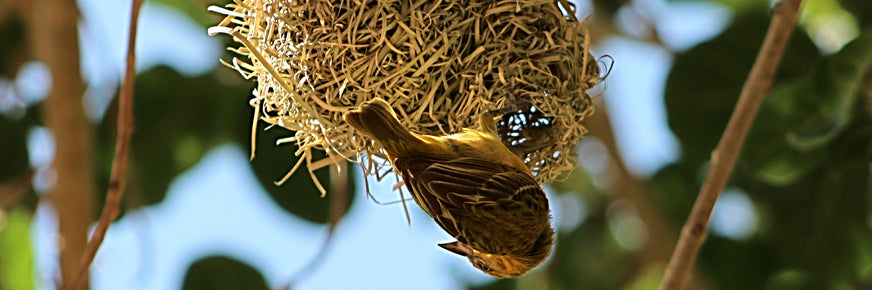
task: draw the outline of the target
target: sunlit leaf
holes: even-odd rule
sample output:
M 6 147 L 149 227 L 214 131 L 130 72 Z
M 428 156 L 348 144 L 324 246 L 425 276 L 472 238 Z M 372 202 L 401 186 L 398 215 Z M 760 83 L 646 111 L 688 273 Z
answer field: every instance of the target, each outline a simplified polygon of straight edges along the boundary
M 805 1 L 802 6 L 802 16 L 799 20 L 799 24 L 804 27 L 807 32 L 823 52 L 834 52 L 840 48 L 852 39 L 857 36 L 858 30 L 856 18 L 850 12 L 845 10 L 840 4 L 838 0 L 817 0 L 813 1 Z
M 0 208 L 0 289 L 35 289 L 34 278 L 34 259 L 32 246 L 30 236 L 30 230 L 31 218 L 28 212 L 21 208 L 17 208 L 9 212 L 5 212 Z
M 660 285 L 663 275 L 665 271 L 665 264 L 661 264 L 651 263 L 641 270 L 641 272 L 636 278 L 626 289 L 631 290 L 641 290 L 658 289 Z

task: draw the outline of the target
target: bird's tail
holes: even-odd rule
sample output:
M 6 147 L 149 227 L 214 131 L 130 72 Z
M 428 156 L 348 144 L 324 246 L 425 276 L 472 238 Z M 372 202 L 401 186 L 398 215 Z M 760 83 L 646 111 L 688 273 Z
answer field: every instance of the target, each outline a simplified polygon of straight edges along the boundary
M 411 133 L 400 122 L 393 111 L 392 107 L 388 103 L 382 99 L 375 99 L 361 105 L 359 109 L 349 112 L 344 115 L 344 120 L 361 133 L 377 141 L 387 152 L 392 158 L 406 156 L 410 151 L 420 148 L 423 142 Z

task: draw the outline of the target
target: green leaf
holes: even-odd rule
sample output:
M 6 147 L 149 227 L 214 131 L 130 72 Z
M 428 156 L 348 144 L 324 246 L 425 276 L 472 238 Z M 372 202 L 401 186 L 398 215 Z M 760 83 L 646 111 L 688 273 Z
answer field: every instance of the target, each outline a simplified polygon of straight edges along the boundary
M 556 192 L 578 194 L 584 197 L 590 197 L 589 195 L 597 194 L 598 190 L 594 184 L 592 178 L 589 173 L 584 170 L 581 166 L 577 166 L 568 173 L 568 177 L 564 180 L 559 180 L 551 183 L 550 185 Z
M 169 67 L 156 67 L 137 76 L 133 105 L 135 122 L 129 164 L 128 200 L 135 206 L 155 204 L 163 200 L 170 182 L 179 174 L 189 169 L 199 161 L 205 153 L 216 146 L 231 142 L 246 144 L 250 121 L 250 107 L 246 101 L 250 91 L 250 84 L 245 83 L 227 84 L 220 79 L 217 72 L 196 77 L 185 77 Z M 114 155 L 117 103 L 113 103 L 98 131 L 98 152 L 99 176 L 103 179 L 101 192 L 104 196 L 110 173 L 112 159 Z
M 867 73 L 872 62 L 872 27 L 864 30 L 862 34 L 843 48 L 839 53 L 825 58 L 813 71 L 811 91 L 819 93 L 813 97 L 818 100 L 817 110 L 808 115 L 799 126 L 791 129 L 787 135 L 787 140 L 795 147 L 806 150 L 817 148 L 826 145 L 843 131 L 852 118 L 852 110 L 856 103 Z
M 708 280 L 722 289 L 757 289 L 763 284 L 769 289 L 795 289 L 797 284 L 803 289 L 842 289 L 831 286 L 844 283 L 861 288 L 869 286 L 861 283 L 862 273 L 857 265 L 869 243 L 858 243 L 857 235 L 865 236 L 868 241 L 870 233 L 868 225 L 870 181 L 870 161 L 872 157 L 872 140 L 869 129 L 872 125 L 868 116 L 857 114 L 846 129 L 827 146 L 819 149 L 820 161 L 804 175 L 792 183 L 784 185 L 773 185 L 765 181 L 738 178 L 743 181 L 738 183 L 753 200 L 758 222 L 757 231 L 750 239 L 741 243 L 716 236 L 710 236 L 699 255 L 700 265 Z
M 546 272 L 550 279 L 547 289 L 619 289 L 632 268 L 634 254 L 621 247 L 615 240 L 607 227 L 608 217 L 606 211 L 610 203 L 601 203 L 588 208 L 589 212 L 588 217 L 579 227 L 570 232 L 558 232 L 557 242 L 551 255 L 551 261 L 547 268 L 538 270 Z M 544 287 L 531 287 L 537 289 Z
M 33 57 L 29 44 L 28 37 L 28 27 L 22 13 L 7 8 L 7 11 L 0 23 L 0 39 L 4 39 L 0 44 L 0 49 L 3 53 L 0 56 L 0 76 L 11 81 L 15 79 L 20 68 L 25 62 Z
M 754 123 L 742 152 L 740 159 L 741 168 L 756 178 L 773 185 L 785 185 L 793 182 L 818 165 L 822 158 L 821 150 L 802 150 L 789 144 L 785 134 L 818 108 L 819 96 L 812 89 L 810 84 L 806 82 L 790 82 L 777 87 L 762 104 L 757 118 Z
M 748 10 L 743 14 L 737 15 L 734 21 L 721 35 L 682 54 L 677 55 L 666 85 L 665 100 L 669 125 L 682 144 L 682 156 L 692 163 L 701 163 L 709 160 L 711 153 L 718 141 L 734 108 L 742 87 L 759 50 L 770 20 L 766 9 Z M 795 78 L 806 75 L 810 69 L 814 59 L 820 58 L 820 53 L 804 32 L 796 31 L 791 38 L 776 77 L 776 81 Z
M 872 25 L 872 1 L 864 0 L 840 0 L 840 2 L 846 11 L 848 11 L 854 15 L 858 22 L 861 27 Z
M 826 148 L 822 164 L 805 178 L 787 187 L 773 188 L 761 187 L 757 196 L 767 201 L 774 217 L 778 217 L 777 223 L 769 227 L 764 236 L 772 249 L 772 253 L 788 266 L 805 270 L 811 282 L 805 285 L 831 285 L 836 281 L 854 281 L 853 261 L 860 253 L 857 247 L 868 247 L 854 243 L 857 233 L 868 233 L 868 197 L 870 177 L 869 163 L 872 159 L 869 127 L 872 123 L 866 116 L 852 121 L 850 126 Z
M 698 194 L 702 181 L 700 174 L 702 165 L 692 164 L 686 161 L 667 165 L 655 174 L 649 181 L 651 194 L 656 202 L 668 213 L 671 220 L 677 224 L 681 224 L 686 218 Z
M 228 257 L 220 256 L 212 256 L 195 261 L 188 269 L 186 273 L 182 289 L 189 290 L 218 290 L 225 289 L 229 290 L 244 289 L 270 289 L 262 274 L 256 269 L 251 266 L 237 260 Z
M 228 71 L 222 70 L 198 77 L 185 77 L 169 67 L 157 67 L 138 75 L 134 100 L 135 129 L 133 134 L 127 199 L 135 206 L 155 204 L 163 200 L 170 182 L 178 175 L 194 166 L 213 147 L 230 142 L 245 148 L 249 147 L 250 141 L 251 108 L 248 102 L 252 84 L 248 82 L 238 82 L 228 85 L 219 75 Z M 259 125 L 257 158 L 250 164 L 262 185 L 280 206 L 294 214 L 314 222 L 326 223 L 328 219 L 330 195 L 323 199 L 303 166 L 284 186 L 276 186 L 273 182 L 279 180 L 295 163 L 297 158 L 293 155 L 297 148 L 290 145 L 275 146 L 275 141 L 293 133 L 279 128 L 263 131 L 265 125 L 261 121 Z M 108 181 L 114 149 L 115 112 L 111 111 L 107 115 L 99 133 L 100 146 L 98 156 L 101 166 L 101 177 Z M 325 169 L 315 172 L 324 187 L 330 189 L 329 172 Z M 344 210 L 348 210 L 353 196 L 353 185 L 349 185 Z M 342 176 L 351 184 L 351 174 L 344 172 Z M 316 160 L 325 157 L 323 153 L 315 152 Z M 100 192 L 105 195 L 105 182 L 101 182 L 104 187 Z
M 35 109 L 31 109 L 26 112 L 24 116 L 18 118 L 14 118 L 0 113 L 0 145 L 0 178 L 0 182 L 7 181 L 24 173 L 30 168 L 27 146 L 27 139 L 28 129 L 38 124 L 38 117 L 34 114 Z
M 823 159 L 825 149 L 841 136 L 854 117 L 860 89 L 865 79 L 872 57 L 872 30 L 868 30 L 837 54 L 826 57 L 811 70 L 810 76 L 777 85 L 762 105 L 748 138 L 741 160 L 744 169 L 757 178 L 772 185 L 786 185 L 794 182 L 819 165 Z
M 32 246 L 30 236 L 30 226 L 31 218 L 27 211 L 22 208 L 16 208 L 7 213 L 0 209 L 0 289 L 35 289 L 34 264 L 34 260 Z

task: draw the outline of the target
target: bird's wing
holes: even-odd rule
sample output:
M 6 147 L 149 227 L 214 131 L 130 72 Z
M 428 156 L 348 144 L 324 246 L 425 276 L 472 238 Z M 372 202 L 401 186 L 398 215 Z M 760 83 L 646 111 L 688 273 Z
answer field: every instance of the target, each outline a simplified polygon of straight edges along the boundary
M 396 159 L 394 163 L 419 206 L 425 211 L 447 232 L 461 242 L 481 251 L 496 254 L 506 254 L 512 252 L 514 248 L 531 248 L 539 237 L 531 234 L 547 233 L 550 241 L 550 220 L 548 202 L 544 192 L 530 174 L 503 165 L 472 158 L 409 157 Z

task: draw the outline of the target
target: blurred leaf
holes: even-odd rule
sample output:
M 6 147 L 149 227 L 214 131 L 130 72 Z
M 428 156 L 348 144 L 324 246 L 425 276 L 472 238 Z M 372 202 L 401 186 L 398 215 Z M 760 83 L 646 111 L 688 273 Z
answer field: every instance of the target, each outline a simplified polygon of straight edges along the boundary
M 250 121 L 250 108 L 246 99 L 250 91 L 249 85 L 225 85 L 214 73 L 195 77 L 185 77 L 169 67 L 157 67 L 137 75 L 134 97 L 134 111 L 135 125 L 132 140 L 128 199 L 135 198 L 134 205 L 147 205 L 160 202 L 165 196 L 169 183 L 179 174 L 195 165 L 206 152 L 215 146 L 230 142 L 246 144 Z M 112 104 L 98 132 L 98 160 L 100 165 L 101 193 L 105 196 L 114 150 L 117 102 Z
M 872 285 L 872 247 L 867 246 L 872 244 L 872 234 L 860 232 L 855 235 L 854 247 L 858 249 L 858 254 L 856 257 L 856 262 L 855 267 L 859 283 L 866 285 Z
M 812 69 L 810 77 L 777 85 L 762 105 L 758 116 L 749 135 L 742 157 L 742 162 L 747 170 L 762 180 L 774 185 L 783 185 L 791 183 L 816 166 L 822 161 L 822 150 L 840 135 L 852 120 L 862 84 L 872 61 L 872 29 L 868 29 L 855 40 L 849 44 L 837 54 L 826 57 Z
M 870 139 L 872 124 L 867 116 L 858 113 L 863 109 L 857 106 L 854 112 L 857 116 L 845 130 L 826 147 L 820 150 L 821 159 L 818 165 L 793 183 L 781 187 L 748 179 L 741 185 L 753 200 L 758 213 L 758 230 L 749 241 L 738 242 L 715 236 L 708 239 L 700 254 L 700 264 L 709 279 L 721 289 L 751 289 L 766 285 L 768 289 L 793 289 L 797 286 L 802 289 L 836 289 L 834 285 L 848 283 L 858 289 L 866 289 L 871 285 L 861 284 L 862 272 L 857 270 L 858 260 L 869 244 L 858 243 L 858 235 L 865 240 L 871 239 L 868 223 L 868 199 L 870 176 L 869 164 L 872 159 L 872 143 Z
M 821 65 L 813 69 L 812 86 L 811 90 L 820 94 L 815 96 L 818 101 L 818 109 L 811 115 L 806 117 L 806 122 L 801 123 L 799 127 L 794 128 L 789 131 L 787 136 L 790 143 L 800 149 L 811 149 L 826 145 L 846 127 L 852 117 L 851 111 L 855 104 L 869 68 L 872 63 L 872 27 L 868 27 L 858 38 L 851 42 L 835 55 L 825 58 Z
M 841 0 L 839 1 L 844 8 L 844 9 L 852 13 L 856 18 L 860 26 L 864 27 L 872 25 L 872 1 L 864 0 Z
M 667 165 L 650 178 L 651 193 L 659 204 L 676 224 L 683 223 L 690 211 L 697 196 L 701 184 L 701 180 L 698 176 L 699 169 L 686 162 L 681 162 Z
M 0 56 L 0 75 L 10 80 L 14 80 L 20 68 L 25 62 L 33 57 L 28 45 L 27 32 L 23 18 L 19 15 L 11 15 L 19 11 L 9 11 L 9 5 L 4 6 L 5 22 L 0 23 L 0 39 L 4 39 L 0 44 L 0 49 L 3 53 Z
M 32 246 L 30 238 L 30 228 L 31 218 L 27 211 L 19 207 L 7 213 L 0 209 L 0 289 L 35 289 L 34 264 L 34 260 Z
M 786 134 L 792 128 L 797 126 L 802 120 L 813 116 L 818 107 L 819 100 L 824 98 L 812 90 L 810 84 L 806 82 L 790 82 L 777 87 L 764 102 L 750 132 L 739 161 L 741 168 L 762 181 L 775 185 L 784 185 L 792 183 L 817 166 L 823 156 L 819 150 L 802 150 L 788 144 Z
M 771 254 L 773 250 L 758 239 L 749 241 L 736 241 L 716 235 L 709 235 L 699 254 L 698 262 L 701 266 L 699 272 L 710 281 L 712 285 L 716 285 L 718 289 L 757 289 L 775 274 L 774 271 L 778 269 L 784 261 L 775 257 Z
M 6 115 L 0 114 L 0 147 L 0 178 L 0 182 L 9 180 L 18 176 L 26 172 L 30 167 L 27 146 L 27 135 L 29 129 L 38 124 L 38 119 L 35 115 L 36 108 L 28 111 L 23 117 L 12 119 Z
M 659 289 L 660 284 L 663 276 L 665 272 L 665 264 L 648 264 L 628 287 L 625 288 L 628 290 L 640 290 Z
M 744 82 L 759 50 L 770 19 L 766 10 L 749 10 L 736 16 L 732 24 L 718 37 L 677 56 L 667 81 L 665 99 L 670 127 L 679 139 L 683 150 L 683 157 L 691 163 L 700 164 L 708 160 L 726 125 L 728 119 L 733 110 Z M 794 33 L 790 41 L 776 76 L 776 80 L 792 79 L 807 74 L 814 59 L 819 59 L 820 55 L 816 48 L 804 33 Z
M 870 235 L 866 223 L 870 152 L 870 122 L 856 102 L 857 92 L 852 81 L 864 76 L 865 40 L 855 42 L 836 55 L 822 58 L 804 33 L 794 33 L 776 77 L 774 89 L 762 107 L 731 183 L 744 189 L 753 200 L 758 222 L 757 231 L 748 241 L 737 241 L 718 236 L 710 236 L 699 255 L 700 275 L 719 289 L 758 289 L 765 286 L 783 289 L 792 285 L 806 289 L 831 289 L 836 285 L 857 285 L 861 273 L 854 270 L 859 246 L 854 243 L 856 234 Z M 737 16 L 734 24 L 720 36 L 677 57 L 667 85 L 666 101 L 670 125 L 682 143 L 683 157 L 679 164 L 667 166 L 652 178 L 653 191 L 679 223 L 683 222 L 700 186 L 700 169 L 704 167 L 722 132 L 757 52 L 769 19 L 765 14 L 746 14 Z
M 803 285 L 807 285 L 808 281 L 807 275 L 803 271 L 790 270 L 786 270 L 772 276 L 772 278 L 767 281 L 765 289 L 777 290 L 778 289 L 803 289 Z
M 838 0 L 816 0 L 803 2 L 799 23 L 822 50 L 827 53 L 835 52 L 857 36 L 859 27 L 855 16 L 841 6 Z
M 205 290 L 238 289 L 270 289 L 262 274 L 256 269 L 246 264 L 231 258 L 222 256 L 213 256 L 198 260 L 189 267 L 185 276 L 184 283 L 182 288 L 186 290 L 197 290 L 201 289 Z
M 788 187 L 776 188 L 766 188 L 767 195 L 757 195 L 768 201 L 772 216 L 779 217 L 779 222 L 767 231 L 766 241 L 776 255 L 790 267 L 804 269 L 811 280 L 812 285 L 828 285 L 834 281 L 855 278 L 850 276 L 857 273 L 852 270 L 852 261 L 858 254 L 857 246 L 853 242 L 857 233 L 869 234 L 867 219 L 867 207 L 869 178 L 870 146 L 870 123 L 867 117 L 856 121 L 824 152 L 825 156 L 822 166 L 814 171 L 809 176 Z
M 561 193 L 567 193 L 578 194 L 583 196 L 587 196 L 598 192 L 588 172 L 586 172 L 581 166 L 577 166 L 568 173 L 570 175 L 564 180 L 559 180 L 551 183 L 550 187 Z
M 624 284 L 631 273 L 634 261 L 633 253 L 621 248 L 614 239 L 607 226 L 606 209 L 608 203 L 599 203 L 599 206 L 589 208 L 590 213 L 583 224 L 571 232 L 562 232 L 558 233 L 557 243 L 551 256 L 551 261 L 545 270 L 550 280 L 549 289 L 561 290 L 578 289 L 618 289 Z
M 135 199 L 134 205 L 147 205 L 159 202 L 164 198 L 170 182 L 179 174 L 195 165 L 206 152 L 216 146 L 232 141 L 244 148 L 249 147 L 250 141 L 251 108 L 247 100 L 251 90 L 248 82 L 231 85 L 223 84 L 219 71 L 197 77 L 186 77 L 167 67 L 157 67 L 138 75 L 134 103 L 136 123 L 132 141 L 130 180 L 128 200 Z M 289 145 L 275 146 L 275 140 L 292 134 L 279 128 L 263 131 L 264 123 L 259 124 L 257 157 L 251 164 L 260 182 L 280 206 L 294 214 L 314 222 L 324 223 L 328 221 L 329 196 L 323 199 L 303 166 L 283 187 L 274 185 L 297 161 L 293 154 L 297 147 Z M 101 128 L 99 157 L 104 180 L 108 180 L 114 151 L 115 111 L 108 113 Z M 329 173 L 326 168 L 315 172 L 325 188 L 329 188 Z M 102 182 L 101 194 L 105 195 L 106 182 Z M 342 176 L 351 181 L 351 174 L 344 172 Z M 315 152 L 315 159 L 323 158 L 324 154 Z M 348 197 L 345 210 L 350 206 L 352 198 Z M 351 184 L 348 192 L 354 192 Z
M 300 158 L 293 153 L 299 149 L 292 144 L 275 145 L 276 140 L 287 137 L 293 133 L 282 128 L 276 127 L 264 131 L 267 124 L 258 121 L 257 141 L 255 158 L 251 163 L 253 170 L 264 188 L 278 205 L 293 214 L 313 222 L 322 223 L 328 223 L 331 196 L 329 193 L 323 198 L 312 180 L 304 163 L 299 168 L 283 185 L 279 186 L 274 183 L 282 178 L 296 163 Z M 340 173 L 343 178 L 347 178 L 348 190 L 345 200 L 345 209 L 341 212 L 346 212 L 354 199 L 354 179 L 350 170 L 359 170 L 359 166 L 346 166 L 349 171 Z M 315 171 L 315 175 L 326 190 L 330 192 L 329 166 Z M 313 160 L 319 160 L 327 156 L 321 151 L 313 149 Z

